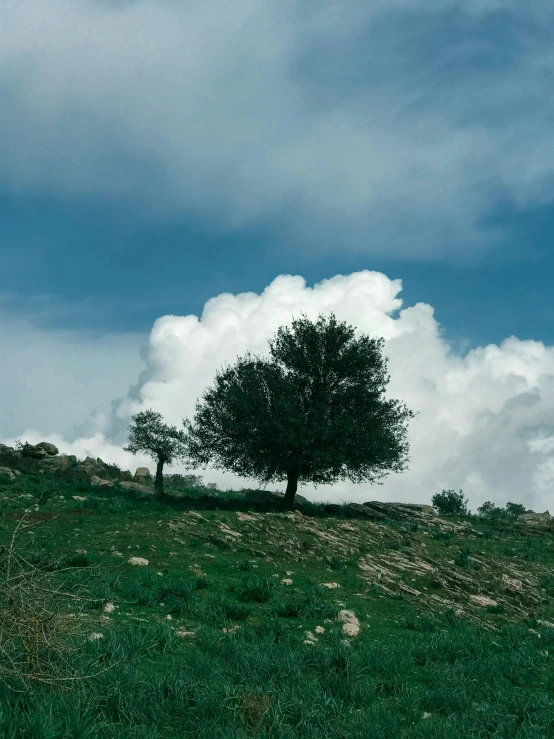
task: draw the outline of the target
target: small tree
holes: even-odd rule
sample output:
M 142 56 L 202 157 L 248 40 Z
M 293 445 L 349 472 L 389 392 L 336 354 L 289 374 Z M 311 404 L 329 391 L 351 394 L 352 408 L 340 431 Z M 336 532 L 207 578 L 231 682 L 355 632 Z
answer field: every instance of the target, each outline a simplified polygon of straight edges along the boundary
M 155 490 L 157 496 L 162 497 L 164 493 L 163 486 L 163 470 L 164 464 L 170 464 L 185 456 L 185 447 L 186 435 L 174 426 L 169 426 L 163 423 L 161 414 L 149 409 L 138 413 L 131 418 L 134 425 L 130 427 L 128 446 L 124 450 L 132 453 L 145 452 L 151 456 L 156 463 Z
M 385 475 L 384 469 L 403 470 L 402 459 L 408 445 L 403 441 L 407 430 L 400 425 L 406 418 L 415 416 L 410 410 L 399 410 L 395 400 L 384 401 L 379 397 L 388 381 L 384 374 L 384 362 L 380 354 L 382 339 L 354 338 L 354 330 L 345 324 L 338 324 L 333 314 L 327 323 L 322 315 L 315 325 L 306 318 L 293 322 L 293 330 L 280 328 L 275 342 L 269 342 L 272 360 L 267 361 L 248 355 L 234 366 L 216 374 L 215 388 L 203 392 L 204 404 L 197 402 L 194 424 L 183 418 L 183 423 L 188 432 L 188 454 L 193 463 L 203 466 L 210 464 L 267 483 L 273 480 L 286 480 L 285 505 L 292 507 L 299 480 L 324 485 L 346 477 L 355 482 L 373 481 Z
M 526 509 L 524 505 L 510 502 L 506 503 L 506 511 L 508 516 L 512 518 L 516 518 L 520 515 L 525 513 L 532 512 L 528 509 Z
M 442 514 L 467 515 L 467 498 L 464 502 L 462 490 L 457 493 L 453 490 L 443 491 L 440 493 L 435 494 L 432 498 L 432 505 Z

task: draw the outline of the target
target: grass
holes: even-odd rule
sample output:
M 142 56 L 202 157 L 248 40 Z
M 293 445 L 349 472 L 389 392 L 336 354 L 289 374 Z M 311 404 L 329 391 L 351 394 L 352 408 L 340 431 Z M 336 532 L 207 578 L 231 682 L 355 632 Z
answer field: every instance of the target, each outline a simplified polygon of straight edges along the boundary
M 202 497 L 203 489 L 167 485 L 172 494 L 162 502 L 117 488 L 97 491 L 87 481 L 45 480 L 28 473 L 13 482 L 0 482 L 0 547 L 7 547 L 25 509 L 29 520 L 40 525 L 23 529 L 19 537 L 25 560 L 40 573 L 50 573 L 68 594 L 87 593 L 84 609 L 70 617 L 74 627 L 67 635 L 68 653 L 58 659 L 60 667 L 90 678 L 52 685 L 36 683 L 26 692 L 22 681 L 0 676 L 0 736 L 49 739 L 138 738 L 245 739 L 249 737 L 276 739 L 380 739 L 547 739 L 554 736 L 554 604 L 552 529 L 530 530 L 514 523 L 473 516 L 444 516 L 441 524 L 358 519 L 345 506 L 329 516 L 322 505 L 303 506 L 301 515 L 250 504 L 237 492 Z M 353 611 L 361 626 L 358 635 L 346 637 L 337 615 L 344 609 Z M 128 564 L 132 556 L 148 560 L 146 567 Z

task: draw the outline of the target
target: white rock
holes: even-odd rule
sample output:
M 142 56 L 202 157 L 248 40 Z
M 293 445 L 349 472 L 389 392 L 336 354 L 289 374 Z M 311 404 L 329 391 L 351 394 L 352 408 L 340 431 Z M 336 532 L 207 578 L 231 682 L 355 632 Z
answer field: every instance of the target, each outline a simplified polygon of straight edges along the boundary
M 149 564 L 148 560 L 140 557 L 131 557 L 128 561 L 129 564 L 137 566 L 146 566 Z
M 360 627 L 358 618 L 355 615 L 353 611 L 349 610 L 341 610 L 337 617 L 337 621 L 343 624 L 343 633 L 349 636 L 355 636 L 359 633 Z

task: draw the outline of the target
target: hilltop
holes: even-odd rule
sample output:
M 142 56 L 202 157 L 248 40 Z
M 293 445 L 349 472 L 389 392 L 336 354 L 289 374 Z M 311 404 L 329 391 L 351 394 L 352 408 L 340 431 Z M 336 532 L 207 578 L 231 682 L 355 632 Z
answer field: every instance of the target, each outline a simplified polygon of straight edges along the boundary
M 35 685 L 29 709 L 40 724 L 42 708 L 58 700 L 58 723 L 47 736 L 156 737 L 427 737 L 554 737 L 551 656 L 554 640 L 553 522 L 549 514 L 525 514 L 515 519 L 441 515 L 429 505 L 413 503 L 315 504 L 298 495 L 294 511 L 283 510 L 281 493 L 259 490 L 221 491 L 202 485 L 195 476 L 167 475 L 165 499 L 156 500 L 149 471 L 139 467 L 135 475 L 94 459 L 63 458 L 52 444 L 22 449 L 0 448 L 0 542 L 5 563 L 16 527 L 25 555 L 20 563 L 31 578 L 51 576 L 65 593 L 88 598 L 82 604 L 55 597 L 56 608 L 63 616 L 68 640 L 74 645 L 71 667 L 47 661 L 48 648 L 37 628 L 31 641 L 36 647 L 31 664 L 75 675 L 110 669 L 75 686 L 71 697 L 58 686 Z M 30 719 L 5 695 L 2 720 L 22 728 Z M 70 727 L 76 699 L 89 719 L 88 735 Z M 25 602 L 26 618 L 45 617 L 31 594 Z M 1 638 L 5 656 L 10 627 L 5 619 Z M 2 591 L 3 613 L 9 614 L 6 579 Z

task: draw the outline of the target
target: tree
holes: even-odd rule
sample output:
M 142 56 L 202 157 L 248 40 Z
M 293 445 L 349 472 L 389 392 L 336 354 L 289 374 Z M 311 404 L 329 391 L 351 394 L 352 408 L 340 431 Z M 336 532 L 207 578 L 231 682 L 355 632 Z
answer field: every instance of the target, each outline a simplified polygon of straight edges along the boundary
M 453 490 L 443 490 L 442 493 L 435 494 L 432 498 L 432 506 L 442 514 L 447 514 L 460 515 L 464 516 L 468 514 L 467 503 L 467 499 L 464 501 L 462 489 L 457 493 Z
M 321 314 L 316 325 L 305 318 L 293 322 L 293 329 L 281 327 L 274 342 L 270 342 L 271 360 L 262 360 L 249 354 L 234 365 L 216 374 L 215 387 L 203 393 L 204 404 L 197 402 L 194 423 L 184 418 L 183 423 L 188 432 L 188 456 L 194 463 L 204 466 L 208 464 L 268 483 L 274 480 L 287 480 L 285 504 L 292 508 L 299 481 L 325 485 L 340 479 L 374 482 L 385 475 L 384 469 L 402 470 L 402 457 L 408 445 L 403 441 L 407 430 L 400 425 L 405 418 L 415 416 L 410 410 L 398 410 L 397 401 L 384 401 L 379 397 L 389 379 L 384 376 L 385 361 L 380 354 L 382 339 L 354 338 L 354 329 L 338 322 L 332 313 L 328 323 Z
M 157 496 L 162 497 L 164 493 L 163 486 L 163 464 L 170 464 L 184 457 L 186 437 L 185 433 L 174 426 L 169 426 L 163 423 L 161 414 L 149 409 L 138 413 L 131 418 L 135 426 L 130 427 L 128 446 L 123 449 L 134 454 L 138 452 L 146 452 L 153 458 L 156 463 L 155 490 Z

